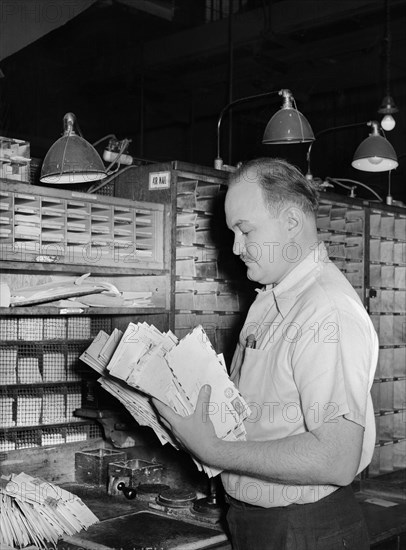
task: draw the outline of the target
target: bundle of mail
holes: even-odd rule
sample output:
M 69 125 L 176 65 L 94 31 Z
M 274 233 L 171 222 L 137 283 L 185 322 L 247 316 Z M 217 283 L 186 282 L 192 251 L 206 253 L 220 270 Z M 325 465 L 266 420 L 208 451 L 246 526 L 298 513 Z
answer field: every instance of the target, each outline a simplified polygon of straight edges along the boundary
M 173 435 L 160 423 L 150 402 L 150 396 L 155 397 L 173 409 L 178 415 L 187 416 L 194 411 L 200 389 L 205 383 L 212 387 L 210 402 L 205 413 L 212 422 L 217 436 L 228 441 L 244 440 L 246 436 L 244 421 L 250 413 L 249 407 L 228 376 L 222 354 L 217 355 L 201 325 L 196 327 L 180 341 L 172 332 L 162 333 L 155 327 L 146 323 L 130 323 L 124 334 L 116 328 L 110 336 L 101 330 L 88 349 L 82 354 L 81 359 L 103 376 L 98 379 L 103 388 L 120 400 L 138 423 L 152 427 L 162 444 L 169 443 L 178 448 Z M 195 461 L 199 469 L 203 469 L 210 478 L 220 472 Z
M 24 473 L 8 476 L 0 476 L 0 547 L 21 548 L 31 544 L 36 548 L 48 549 L 51 543 L 55 548 L 59 538 L 65 535 L 71 536 L 98 522 L 98 519 L 82 501 L 79 497 L 45 480 L 33 477 Z

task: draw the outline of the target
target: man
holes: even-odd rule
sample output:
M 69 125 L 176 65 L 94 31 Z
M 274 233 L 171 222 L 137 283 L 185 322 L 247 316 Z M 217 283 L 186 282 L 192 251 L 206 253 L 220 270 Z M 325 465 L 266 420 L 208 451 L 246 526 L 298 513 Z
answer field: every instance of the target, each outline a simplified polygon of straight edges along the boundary
M 234 550 L 289 549 L 324 549 L 353 548 L 359 550 L 370 548 L 365 524 L 350 487 L 355 475 L 365 468 L 371 460 L 375 439 L 375 426 L 370 390 L 378 356 L 378 341 L 371 322 L 357 294 L 343 275 L 329 259 L 323 243 L 318 243 L 316 226 L 317 192 L 295 167 L 280 159 L 259 159 L 247 163 L 231 176 L 225 204 L 227 224 L 234 233 L 234 251 L 246 265 L 248 278 L 263 285 L 248 313 L 232 363 L 230 375 L 253 411 L 246 424 L 247 442 L 226 442 L 218 439 L 207 416 L 210 388 L 202 388 L 194 415 L 182 418 L 158 401 L 154 402 L 164 422 L 187 449 L 202 462 L 223 470 L 222 479 L 230 505 L 227 517 Z

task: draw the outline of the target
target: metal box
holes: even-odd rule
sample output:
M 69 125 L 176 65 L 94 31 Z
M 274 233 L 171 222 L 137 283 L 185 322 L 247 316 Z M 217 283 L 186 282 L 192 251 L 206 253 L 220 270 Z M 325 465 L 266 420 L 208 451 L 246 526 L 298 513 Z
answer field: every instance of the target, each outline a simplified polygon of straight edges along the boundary
M 86 450 L 75 453 L 75 478 L 76 482 L 97 485 L 107 485 L 108 477 L 108 467 L 111 462 L 115 461 L 126 460 L 127 456 L 125 452 L 111 449 L 95 449 L 93 450 Z
M 149 483 L 153 484 L 162 482 L 162 478 L 165 468 L 162 464 L 136 458 L 128 460 L 111 462 L 108 467 L 109 480 L 108 489 L 108 493 L 112 495 L 119 493 L 117 489 L 118 483 L 123 482 L 129 487 L 135 487 L 140 484 Z

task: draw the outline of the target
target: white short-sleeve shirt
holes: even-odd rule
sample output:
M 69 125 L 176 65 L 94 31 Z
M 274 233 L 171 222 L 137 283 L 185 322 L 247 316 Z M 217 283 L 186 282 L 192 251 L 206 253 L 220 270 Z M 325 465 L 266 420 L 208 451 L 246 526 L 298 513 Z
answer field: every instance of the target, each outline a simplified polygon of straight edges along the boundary
M 231 368 L 231 377 L 250 406 L 252 412 L 246 423 L 247 439 L 255 441 L 273 440 L 313 430 L 322 424 L 342 416 L 365 427 L 359 473 L 371 462 L 375 441 L 375 420 L 370 392 L 378 357 L 378 339 L 370 318 L 356 292 L 338 268 L 329 260 L 324 244 L 320 244 L 277 285 L 260 290 L 248 313 L 234 356 Z M 336 485 L 286 485 L 226 472 L 221 475 L 226 492 L 238 500 L 265 507 L 272 507 L 314 502 L 336 490 Z M 245 348 L 248 335 L 255 335 L 256 349 Z

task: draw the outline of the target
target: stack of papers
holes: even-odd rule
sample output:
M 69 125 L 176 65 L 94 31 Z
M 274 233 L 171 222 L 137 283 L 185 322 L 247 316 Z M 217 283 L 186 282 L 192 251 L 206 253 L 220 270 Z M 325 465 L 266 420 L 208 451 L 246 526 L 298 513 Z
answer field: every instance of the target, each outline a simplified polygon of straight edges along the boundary
M 51 483 L 39 478 L 34 478 L 24 473 L 0 477 L 0 547 L 21 548 L 31 544 L 36 548 L 46 550 L 52 546 L 56 549 L 56 544 L 59 538 L 65 534 L 71 536 L 99 521 L 93 513 L 77 496 Z
M 178 448 L 174 437 L 159 421 L 149 399 L 149 395 L 157 398 L 181 416 L 187 416 L 194 412 L 200 389 L 208 383 L 212 389 L 209 407 L 207 413 L 218 437 L 228 441 L 246 440 L 244 421 L 250 413 L 249 407 L 228 376 L 223 357 L 215 352 L 202 326 L 196 327 L 180 341 L 172 332 L 162 333 L 155 327 L 146 323 L 130 323 L 123 334 L 116 329 L 110 336 L 102 330 L 87 350 L 82 354 L 81 359 L 103 376 L 99 380 L 103 388 L 120 400 L 140 425 L 148 426 L 153 429 L 162 444 L 169 443 Z M 195 461 L 199 469 L 203 469 L 210 478 L 220 472 Z

